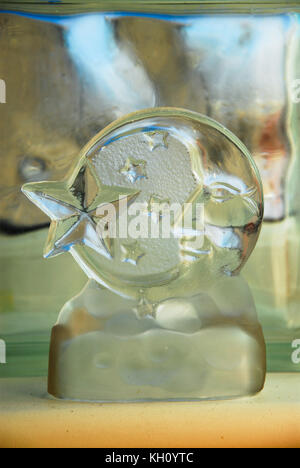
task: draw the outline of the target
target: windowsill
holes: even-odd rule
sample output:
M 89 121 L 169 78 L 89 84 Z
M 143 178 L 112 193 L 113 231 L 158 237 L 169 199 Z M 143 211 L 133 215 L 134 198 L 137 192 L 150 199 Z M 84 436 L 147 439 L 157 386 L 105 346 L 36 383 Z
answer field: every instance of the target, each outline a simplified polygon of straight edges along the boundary
M 0 447 L 32 447 L 57 447 L 154 448 L 243 447 L 300 447 L 300 374 L 268 374 L 265 390 L 256 397 L 229 401 L 209 402 L 113 404 L 94 404 L 52 400 L 46 396 L 46 379 L 0 379 Z

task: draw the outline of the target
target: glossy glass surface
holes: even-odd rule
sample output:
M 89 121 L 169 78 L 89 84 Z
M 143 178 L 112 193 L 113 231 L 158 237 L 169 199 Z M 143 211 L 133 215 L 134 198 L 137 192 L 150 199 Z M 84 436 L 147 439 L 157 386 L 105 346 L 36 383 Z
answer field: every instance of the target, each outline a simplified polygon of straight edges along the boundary
M 143 288 L 150 291 L 146 294 L 153 300 L 197 293 L 223 275 L 231 276 L 238 273 L 246 262 L 257 242 L 263 215 L 263 197 L 260 176 L 250 154 L 238 139 L 218 123 L 198 114 L 174 108 L 158 108 L 126 116 L 105 129 L 84 148 L 74 169 L 66 181 L 28 183 L 22 189 L 29 199 L 47 214 L 52 221 L 44 256 L 49 257 L 69 251 L 88 276 L 118 293 L 138 296 Z M 158 205 L 158 219 L 154 219 L 155 209 Z
M 47 217 L 26 200 L 19 190 L 24 183 L 40 180 L 62 180 L 71 168 L 82 146 L 100 130 L 115 119 L 133 111 L 154 106 L 177 106 L 200 112 L 221 122 L 245 143 L 258 165 L 263 181 L 265 196 L 265 220 L 259 242 L 244 271 L 254 295 L 259 315 L 264 327 L 269 349 L 269 369 L 299 371 L 299 364 L 292 361 L 293 345 L 299 337 L 299 157 L 299 97 L 297 81 L 300 77 L 299 62 L 299 2 L 237 2 L 215 3 L 195 2 L 188 6 L 180 2 L 176 5 L 148 2 L 109 2 L 111 12 L 107 11 L 107 2 L 91 2 L 50 4 L 1 2 L 0 26 L 1 32 L 0 78 L 6 82 L 6 103 L 0 105 L 1 165 L 0 179 L 1 273 L 0 303 L 1 315 L 0 338 L 7 343 L 8 365 L 0 365 L 0 375 L 47 374 L 47 351 L 51 326 L 65 301 L 83 285 L 84 277 L 79 270 L 74 270 L 70 258 L 68 273 L 61 265 L 61 258 L 51 260 L 51 267 L 43 262 L 41 255 L 47 232 Z M 79 16 L 68 15 L 88 9 L 95 14 Z M 21 15 L 3 12 L 9 9 L 25 13 Z M 36 348 L 40 353 L 34 362 L 32 358 Z M 60 293 L 62 285 L 70 291 Z M 52 294 L 49 303 L 49 283 Z

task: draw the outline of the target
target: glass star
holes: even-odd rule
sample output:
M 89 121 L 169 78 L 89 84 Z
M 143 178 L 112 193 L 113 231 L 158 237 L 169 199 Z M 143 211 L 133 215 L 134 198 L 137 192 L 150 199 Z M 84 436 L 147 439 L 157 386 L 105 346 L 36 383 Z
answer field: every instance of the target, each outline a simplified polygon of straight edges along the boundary
M 170 200 L 165 198 L 160 197 L 155 195 L 152 195 L 149 200 L 147 206 L 147 211 L 149 215 L 155 223 L 158 223 L 163 217 L 166 213 L 170 212 Z
M 150 302 L 143 296 L 142 296 L 139 301 L 137 307 L 134 308 L 134 312 L 135 312 L 138 318 L 152 317 L 153 318 L 155 314 L 155 308 L 154 304 Z
M 108 258 L 112 258 L 110 247 L 110 238 L 102 238 L 96 226 L 103 217 L 97 214 L 98 208 L 113 204 L 117 213 L 120 206 L 120 200 L 126 198 L 128 205 L 134 201 L 140 192 L 135 190 L 116 186 L 106 186 L 101 182 L 90 161 L 85 160 L 79 164 L 72 176 L 64 182 L 42 182 L 30 183 L 23 186 L 22 190 L 25 195 L 43 211 L 44 211 L 51 220 L 49 235 L 44 254 L 46 258 L 58 255 L 69 250 L 76 244 L 86 245 Z
M 168 149 L 168 141 L 169 133 L 165 131 L 156 131 L 145 134 L 145 135 L 150 147 L 150 149 L 153 153 L 157 148 L 161 147 L 165 149 Z
M 130 263 L 135 266 L 137 265 L 141 258 L 145 256 L 145 252 L 141 249 L 138 243 L 138 241 L 133 241 L 135 242 L 127 243 L 123 243 L 121 246 L 121 258 L 122 262 L 129 263 Z
M 125 175 L 130 182 L 134 183 L 139 180 L 148 178 L 147 177 L 146 168 L 147 162 L 143 160 L 139 160 L 132 158 L 128 158 L 126 162 L 124 167 L 120 170 L 121 174 Z

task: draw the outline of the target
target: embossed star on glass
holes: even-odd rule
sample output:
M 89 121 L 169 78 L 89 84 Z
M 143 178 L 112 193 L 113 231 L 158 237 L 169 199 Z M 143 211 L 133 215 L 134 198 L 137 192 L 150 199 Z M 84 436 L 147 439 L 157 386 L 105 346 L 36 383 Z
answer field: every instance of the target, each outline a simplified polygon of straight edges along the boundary
M 180 109 L 158 108 L 129 115 L 115 122 L 98 134 L 83 150 L 70 176 L 63 182 L 36 182 L 23 186 L 24 193 L 52 219 L 45 257 L 69 251 L 90 279 L 86 289 L 64 307 L 53 330 L 50 357 L 49 392 L 57 397 L 97 401 L 127 401 L 161 399 L 193 399 L 233 397 L 256 393 L 263 387 L 265 375 L 265 345 L 250 292 L 239 274 L 254 248 L 258 238 L 263 214 L 263 196 L 259 173 L 248 151 L 236 137 L 219 124 L 201 115 Z

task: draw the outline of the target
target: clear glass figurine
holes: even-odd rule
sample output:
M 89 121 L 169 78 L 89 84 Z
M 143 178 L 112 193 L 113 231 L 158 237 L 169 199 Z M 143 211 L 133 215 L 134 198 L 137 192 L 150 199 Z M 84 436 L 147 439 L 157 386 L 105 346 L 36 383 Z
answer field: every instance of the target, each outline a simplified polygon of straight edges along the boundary
M 80 400 L 97 401 L 184 400 L 235 397 L 254 394 L 263 388 L 265 377 L 265 343 L 249 288 L 239 273 L 254 249 L 259 235 L 263 216 L 263 194 L 259 173 L 247 149 L 232 133 L 216 122 L 197 113 L 173 108 L 156 108 L 131 114 L 106 127 L 85 147 L 69 177 L 61 182 L 33 182 L 25 185 L 22 192 L 52 219 L 45 255 L 48 258 L 68 251 L 90 279 L 86 288 L 63 307 L 52 333 L 49 374 L 49 393 L 56 397 Z

